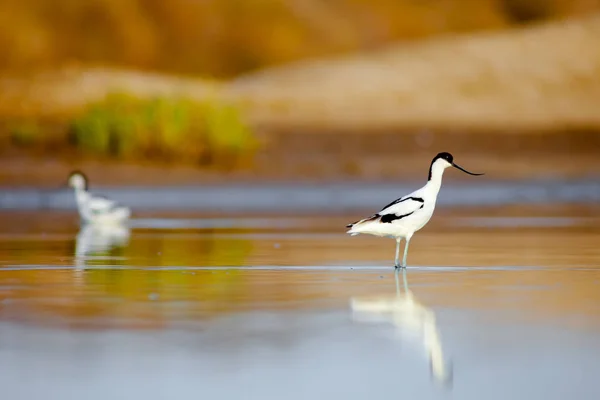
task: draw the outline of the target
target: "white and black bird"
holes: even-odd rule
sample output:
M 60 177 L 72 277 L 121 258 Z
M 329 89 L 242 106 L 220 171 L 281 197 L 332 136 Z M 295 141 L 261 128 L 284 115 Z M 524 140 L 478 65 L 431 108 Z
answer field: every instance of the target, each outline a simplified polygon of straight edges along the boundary
M 76 201 L 80 217 L 85 223 L 118 224 L 124 223 L 129 219 L 131 212 L 129 208 L 121 205 L 114 201 L 103 196 L 91 194 L 88 190 L 88 178 L 80 171 L 74 171 L 69 175 L 68 182 L 69 186 L 74 187 Z
M 438 194 L 441 187 L 444 170 L 449 167 L 454 167 L 470 175 L 484 175 L 467 171 L 453 162 L 453 156 L 449 153 L 443 152 L 436 155 L 431 162 L 428 181 L 425 186 L 386 205 L 382 210 L 368 218 L 347 225 L 348 231 L 352 236 L 359 234 L 366 234 L 383 237 L 389 237 L 395 239 L 397 243 L 396 247 L 395 264 L 396 268 L 405 268 L 409 244 L 413 234 L 425 226 L 433 215 Z M 399 251 L 401 239 L 405 239 L 405 248 L 402 265 L 399 261 Z

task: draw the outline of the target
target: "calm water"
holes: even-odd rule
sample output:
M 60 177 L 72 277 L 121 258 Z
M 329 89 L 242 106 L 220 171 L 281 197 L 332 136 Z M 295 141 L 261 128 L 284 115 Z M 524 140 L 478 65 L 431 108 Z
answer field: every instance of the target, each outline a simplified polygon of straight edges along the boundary
M 0 213 L 0 386 L 6 399 L 179 399 L 184 398 L 251 399 L 388 399 L 600 399 L 600 209 L 596 206 L 549 206 L 440 209 L 430 224 L 412 240 L 407 273 L 393 274 L 394 241 L 344 235 L 344 225 L 363 214 L 325 216 L 250 215 L 227 218 L 186 213 L 140 213 L 128 229 L 80 229 L 73 211 Z

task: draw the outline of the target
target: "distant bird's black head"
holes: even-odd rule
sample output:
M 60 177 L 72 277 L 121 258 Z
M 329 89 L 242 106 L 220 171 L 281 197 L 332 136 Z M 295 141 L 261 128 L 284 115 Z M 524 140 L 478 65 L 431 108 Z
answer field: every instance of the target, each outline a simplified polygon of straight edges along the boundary
M 448 163 L 443 167 L 446 168 L 452 166 L 468 174 L 476 176 L 481 175 L 485 175 L 483 174 L 473 173 L 466 170 L 458 165 L 454 163 L 452 154 L 445 152 L 441 152 L 436 155 L 433 159 L 430 166 L 428 179 L 431 180 L 432 176 L 432 170 L 435 163 L 439 160 L 443 160 Z
M 74 170 L 76 171 L 73 171 L 69 174 L 68 183 L 71 187 L 83 189 L 87 191 L 88 189 L 88 179 L 86 175 L 82 172 L 78 170 Z

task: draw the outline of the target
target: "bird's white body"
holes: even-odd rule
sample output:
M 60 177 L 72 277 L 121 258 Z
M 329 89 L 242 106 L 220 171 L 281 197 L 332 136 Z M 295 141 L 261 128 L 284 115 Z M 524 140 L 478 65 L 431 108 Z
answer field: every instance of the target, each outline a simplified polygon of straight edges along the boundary
M 397 242 L 395 264 L 397 268 L 406 266 L 406 261 L 409 243 L 413 234 L 423 228 L 429 221 L 434 213 L 437 197 L 441 187 L 444 170 L 449 167 L 454 167 L 472 175 L 482 175 L 469 172 L 454 164 L 452 155 L 448 153 L 439 153 L 431 162 L 428 181 L 425 186 L 407 195 L 400 198 L 389 204 L 376 214 L 348 225 L 350 235 L 367 234 L 382 237 L 394 238 Z M 402 265 L 399 261 L 399 244 L 403 238 L 406 242 Z
M 74 188 L 76 201 L 80 218 L 84 223 L 105 224 L 121 224 L 125 222 L 129 219 L 131 212 L 129 208 L 121 205 L 114 201 L 105 197 L 91 194 L 88 190 L 86 178 L 81 174 L 73 174 L 69 180 L 69 184 Z
M 107 224 L 114 223 L 122 223 L 129 219 L 131 213 L 129 208 L 119 205 L 114 201 L 107 198 L 92 195 L 92 194 L 86 191 L 76 189 L 75 194 L 79 213 L 82 220 L 88 223 L 103 223 Z
M 432 176 L 425 186 L 407 195 L 400 198 L 369 218 L 361 220 L 352 225 L 348 231 L 351 235 L 362 234 L 366 234 L 397 239 L 409 239 L 416 232 L 425 226 L 429 221 L 434 213 L 437 197 L 441 187 L 443 172 L 446 167 L 442 161 L 433 165 L 432 172 Z

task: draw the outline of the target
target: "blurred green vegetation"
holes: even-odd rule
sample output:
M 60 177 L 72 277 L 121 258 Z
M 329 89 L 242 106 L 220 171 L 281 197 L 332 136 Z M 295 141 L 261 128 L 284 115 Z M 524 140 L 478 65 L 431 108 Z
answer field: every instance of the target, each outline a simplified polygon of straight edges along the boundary
M 33 145 L 41 139 L 42 133 L 40 126 L 40 124 L 35 121 L 15 121 L 8 128 L 11 140 L 15 144 L 19 146 L 26 146 Z
M 175 161 L 179 163 L 196 163 L 207 166 L 232 167 L 249 160 L 258 145 L 254 132 L 244 121 L 241 113 L 236 106 L 223 103 L 211 98 L 201 101 L 184 98 L 159 97 L 149 98 L 140 98 L 124 93 L 108 94 L 104 100 L 87 105 L 83 111 L 75 114 L 63 124 L 66 132 L 65 139 L 87 154 L 134 160 L 150 158 L 154 160 Z M 46 134 L 44 124 L 33 121 L 25 121 L 15 125 L 12 134 L 13 144 L 27 146 L 39 144 L 45 140 L 56 140 L 56 134 Z
M 587 13 L 600 7 L 600 0 L 295 0 L 3 0 L 0 4 L 0 70 L 22 71 L 43 68 L 51 68 L 73 63 L 102 64 L 224 78 L 266 66 L 311 57 L 369 49 L 399 40 L 420 38 L 439 34 L 501 28 L 532 21 Z

